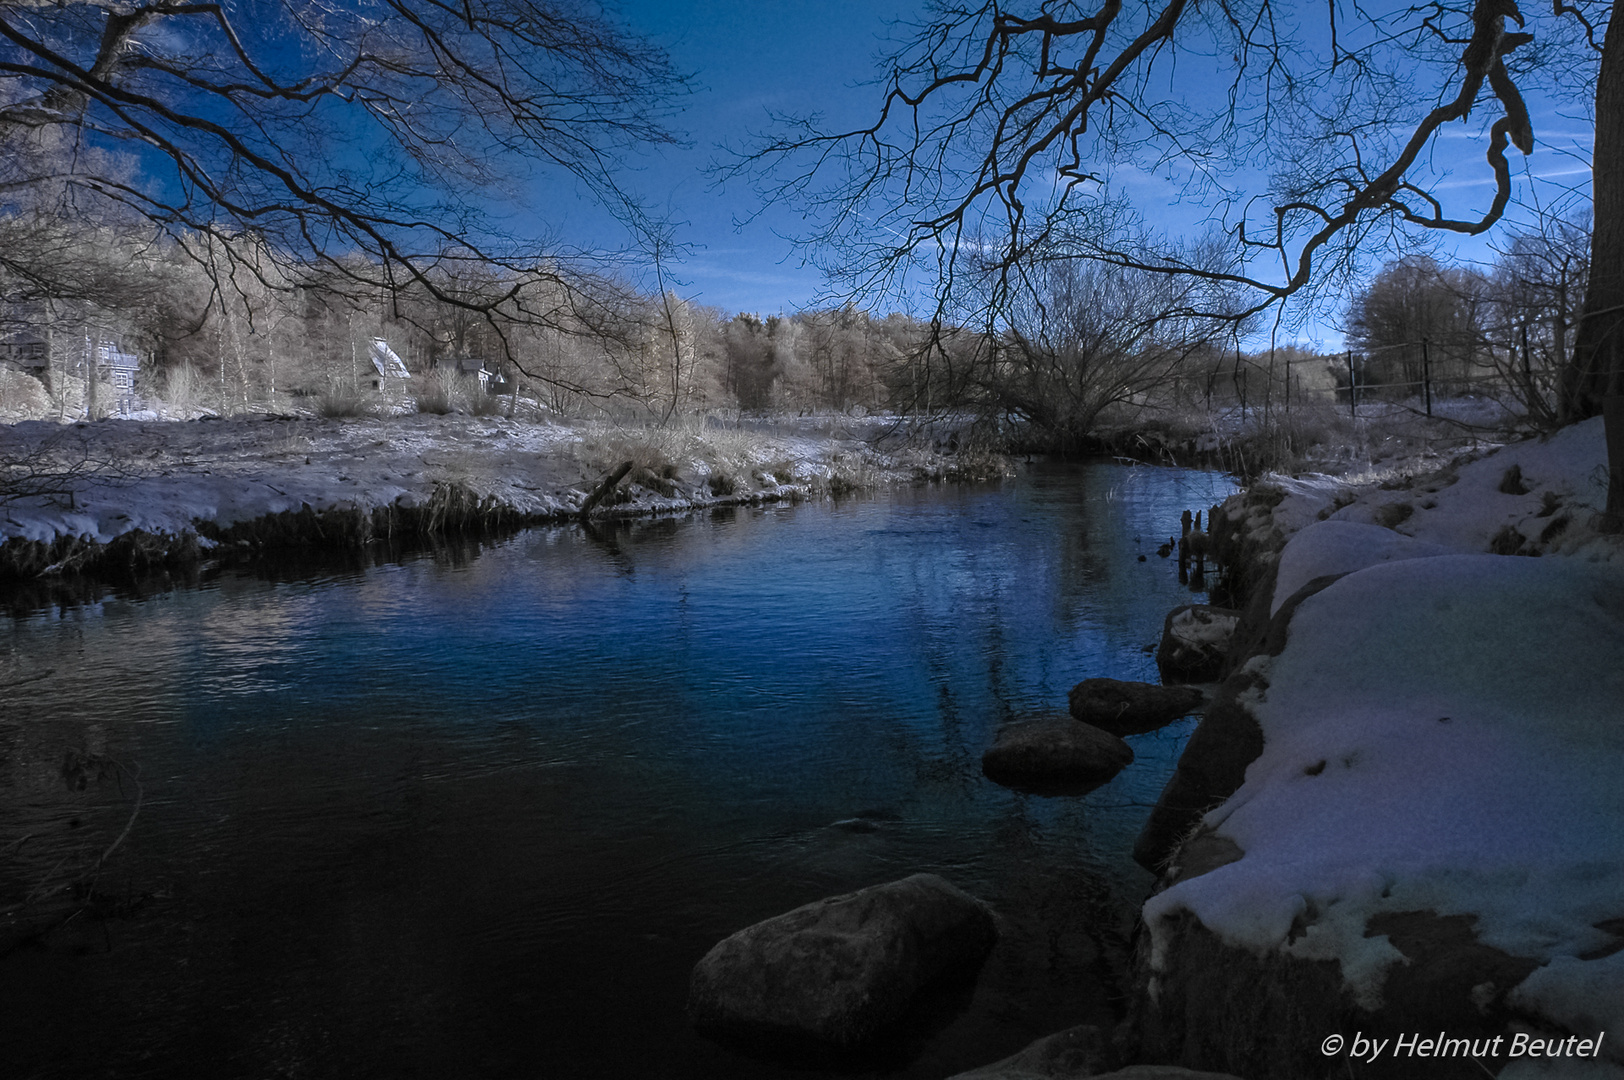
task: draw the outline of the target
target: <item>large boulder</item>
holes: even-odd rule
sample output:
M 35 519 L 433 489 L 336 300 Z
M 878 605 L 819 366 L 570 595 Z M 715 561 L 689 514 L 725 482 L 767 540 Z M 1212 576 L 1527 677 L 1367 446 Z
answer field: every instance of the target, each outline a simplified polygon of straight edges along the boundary
M 1133 1066 L 1114 1072 L 1097 1076 L 1092 1080 L 1241 1080 L 1231 1074 L 1193 1070 L 1173 1065 L 1143 1064 Z
M 1093 1025 L 1079 1025 L 1039 1039 L 1015 1054 L 994 1063 L 957 1074 L 948 1080 L 1084 1080 L 1112 1068 L 1116 1061 L 1116 1055 L 1106 1034 Z
M 1070 714 L 1077 720 L 1118 736 L 1148 732 L 1164 726 L 1199 709 L 1206 697 L 1201 690 L 1188 686 L 1164 686 L 1149 683 L 1096 678 L 1080 682 L 1069 693 Z
M 1198 1072 L 1171 1065 L 1137 1065 L 1111 1072 L 1117 1056 L 1106 1036 L 1096 1026 L 1080 1025 L 1040 1039 L 1013 1055 L 992 1064 L 957 1074 L 948 1080 L 1237 1080 L 1226 1074 Z
M 1050 717 L 1009 723 L 998 732 L 994 743 L 982 756 L 983 773 L 990 779 L 1004 786 L 1037 794 L 1079 794 L 1105 783 L 1134 760 L 1133 750 L 1117 736 L 1067 717 Z
M 814 902 L 735 933 L 712 948 L 692 971 L 687 1008 L 690 1021 L 704 1034 L 753 1042 L 809 1040 L 840 1050 L 850 1050 L 873 1040 L 906 1014 L 918 994 L 930 986 L 973 977 L 996 941 L 996 929 L 988 907 L 935 874 L 917 874 L 901 880 Z
M 1185 605 L 1170 611 L 1164 622 L 1163 635 L 1156 654 L 1156 662 L 1164 680 L 1193 682 L 1212 681 L 1219 677 L 1241 615 L 1240 611 L 1206 605 Z

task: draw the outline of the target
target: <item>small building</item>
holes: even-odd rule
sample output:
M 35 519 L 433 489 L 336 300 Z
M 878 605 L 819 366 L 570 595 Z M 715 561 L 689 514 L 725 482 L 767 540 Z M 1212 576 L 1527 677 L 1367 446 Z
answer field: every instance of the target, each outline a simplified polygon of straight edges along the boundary
M 386 381 L 390 379 L 406 380 L 410 378 L 410 374 L 401 358 L 391 348 L 385 338 L 372 338 L 369 349 L 369 359 L 380 377 L 373 382 L 374 389 L 381 389 Z
M 5 317 L 15 329 L 0 339 L 0 362 L 40 381 L 53 394 L 63 390 L 56 384 L 58 374 L 83 381 L 87 392 L 85 406 L 126 416 L 145 407 L 135 388 L 141 359 L 124 338 L 93 319 L 60 317 L 52 326 L 50 314 L 42 303 L 12 304 Z M 97 388 L 104 385 L 112 388 L 111 400 L 97 400 Z
M 121 415 L 127 416 L 142 408 L 144 404 L 137 393 L 135 383 L 141 365 L 138 355 L 120 347 L 122 343 L 100 335 L 93 331 L 87 331 L 84 336 L 82 356 L 90 360 L 91 364 L 82 364 L 80 370 L 93 365 L 96 379 L 111 386 L 113 391 L 112 409 Z
M 482 390 L 487 388 L 492 373 L 486 369 L 481 358 L 470 356 L 461 356 L 453 361 L 452 365 L 459 377 L 477 377 Z
M 43 380 L 48 366 L 48 347 L 46 342 L 30 329 L 10 335 L 0 342 L 0 361 L 15 369 Z

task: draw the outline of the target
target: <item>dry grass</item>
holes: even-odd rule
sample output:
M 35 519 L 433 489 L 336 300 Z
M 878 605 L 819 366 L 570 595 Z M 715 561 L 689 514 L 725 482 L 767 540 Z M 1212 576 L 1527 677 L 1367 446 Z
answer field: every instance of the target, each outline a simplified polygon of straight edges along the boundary
M 413 378 L 412 393 L 417 413 L 447 415 L 456 411 L 457 390 L 455 377 L 448 372 L 441 370 L 417 375 Z
M 376 402 L 368 395 L 359 390 L 345 387 L 335 387 L 317 396 L 314 401 L 314 410 L 318 416 L 325 418 L 355 418 L 376 416 L 378 411 Z
M 703 417 L 684 417 L 662 427 L 632 428 L 606 424 L 585 426 L 574 453 L 589 477 L 605 474 L 624 461 L 632 461 L 631 481 L 670 496 L 689 474 L 702 477 L 713 495 L 726 496 L 747 492 L 751 478 L 763 469 L 787 484 L 793 477 L 792 466 L 770 439 L 758 433 L 709 426 Z

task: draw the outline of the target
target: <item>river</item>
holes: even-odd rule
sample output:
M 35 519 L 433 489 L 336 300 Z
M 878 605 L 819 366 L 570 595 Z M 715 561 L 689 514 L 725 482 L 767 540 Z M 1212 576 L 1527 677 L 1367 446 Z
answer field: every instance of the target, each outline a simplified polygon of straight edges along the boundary
M 1167 610 L 1193 596 L 1154 549 L 1176 530 L 1179 510 L 1207 508 L 1234 489 L 1216 474 L 1109 463 L 1031 465 L 1002 485 L 906 488 L 848 501 L 735 509 L 613 526 L 537 528 L 488 545 L 449 546 L 362 569 L 318 563 L 215 573 L 196 587 L 29 611 L 1 625 L 0 799 L 0 1048 L 7 1077 L 819 1077 L 815 1069 L 746 1059 L 691 1033 L 682 1015 L 688 971 L 711 945 L 736 929 L 820 897 L 921 871 L 938 872 L 999 910 L 1004 934 L 970 997 L 930 1009 L 855 1072 L 934 1079 L 1006 1055 L 1039 1035 L 1083 1021 L 1111 1024 L 1134 911 L 1150 882 L 1127 852 L 1191 725 L 1133 738 L 1136 764 L 1087 797 L 1045 799 L 1008 792 L 981 777 L 978 757 L 1005 720 L 1064 708 L 1067 689 L 1084 677 L 1156 678 L 1149 653 Z M 128 824 L 87 895 L 59 888 L 86 875 Z M 43 939 L 17 943 L 22 929 L 71 914 Z

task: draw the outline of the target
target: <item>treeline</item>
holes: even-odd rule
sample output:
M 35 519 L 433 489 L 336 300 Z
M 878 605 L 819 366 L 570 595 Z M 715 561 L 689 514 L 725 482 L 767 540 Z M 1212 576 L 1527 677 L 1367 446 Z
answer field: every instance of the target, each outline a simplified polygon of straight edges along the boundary
M 372 364 L 373 341 L 384 340 L 410 371 L 410 384 L 393 384 L 396 400 L 430 411 L 536 408 L 561 417 L 596 415 L 662 420 L 677 414 L 720 410 L 756 413 L 876 412 L 967 420 L 992 443 L 1065 451 L 1083 449 L 1100 427 L 1148 422 L 1171 413 L 1186 426 L 1216 425 L 1216 413 L 1385 397 L 1474 394 L 1503 398 L 1539 423 L 1563 417 L 1563 377 L 1588 271 L 1588 223 L 1557 221 L 1513 237 L 1495 266 L 1462 269 L 1417 256 L 1390 262 L 1346 306 L 1347 351 L 1326 355 L 1296 347 L 1243 350 L 1241 332 L 1195 281 L 1059 258 L 1026 275 L 979 326 L 934 327 L 900 314 L 877 316 L 852 307 L 764 316 L 728 313 L 561 265 L 519 275 L 455 249 L 446 250 L 416 279 L 380 284 L 376 267 L 292 265 L 249 240 L 176 239 L 135 221 L 121 226 L 43 214 L 0 217 L 0 251 L 52 250 L 48 282 L 0 269 L 11 368 L 0 393 L 16 397 L 18 370 L 35 376 L 44 411 L 66 418 L 115 411 L 114 387 L 98 393 L 94 342 L 111 342 L 140 360 L 135 393 L 185 410 L 226 414 L 311 409 L 339 416 L 378 407 L 391 384 Z
M 1590 228 L 1588 218 L 1546 218 L 1536 227 L 1511 234 L 1491 266 L 1451 266 L 1422 255 L 1391 261 L 1351 300 L 1346 312 L 1347 341 L 1361 392 L 1390 398 L 1414 397 L 1427 389 L 1439 396 L 1475 395 L 1499 398 L 1539 425 L 1560 424 L 1579 416 L 1572 348 L 1582 314 L 1585 286 L 1589 276 Z
M 49 244 L 56 250 L 50 282 L 5 279 L 2 330 L 13 368 L 37 375 L 61 413 L 79 416 L 93 399 L 107 412 L 117 395 L 88 393 L 87 341 L 110 343 L 141 358 L 138 389 L 144 396 L 225 413 L 280 410 L 303 398 L 340 412 L 381 381 L 368 353 L 379 338 L 406 363 L 419 396 L 477 402 L 473 380 L 559 415 L 675 413 L 714 409 L 757 411 L 877 411 L 902 406 L 896 381 L 927 333 L 906 316 L 875 317 L 853 308 L 771 315 L 729 314 L 670 295 L 653 297 L 604 275 L 589 276 L 559 265 L 520 278 L 458 251 L 447 251 L 420 280 L 358 290 L 359 273 L 292 267 L 245 239 L 228 252 L 206 237 L 182 244 L 140 230 L 13 215 L 0 220 L 0 245 Z

